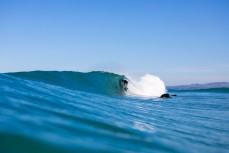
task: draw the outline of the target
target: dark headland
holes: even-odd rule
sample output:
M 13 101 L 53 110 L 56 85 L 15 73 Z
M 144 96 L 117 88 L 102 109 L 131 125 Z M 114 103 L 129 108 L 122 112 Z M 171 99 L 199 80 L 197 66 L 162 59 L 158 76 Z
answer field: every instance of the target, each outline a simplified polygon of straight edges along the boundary
M 197 84 L 185 85 L 171 86 L 167 86 L 167 89 L 182 90 L 190 90 L 199 89 L 203 89 L 218 88 L 229 88 L 229 82 L 212 82 L 214 83 L 201 84 Z

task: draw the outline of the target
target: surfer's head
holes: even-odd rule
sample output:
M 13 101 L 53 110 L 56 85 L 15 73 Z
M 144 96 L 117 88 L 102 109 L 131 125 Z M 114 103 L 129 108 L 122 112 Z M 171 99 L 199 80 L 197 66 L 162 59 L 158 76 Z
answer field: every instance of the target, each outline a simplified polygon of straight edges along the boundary
M 128 81 L 127 80 L 123 80 L 124 85 L 128 85 Z
M 124 79 L 122 81 L 121 79 L 121 84 L 122 88 L 127 88 L 128 84 L 128 81 Z
M 121 81 L 121 85 L 125 87 L 128 85 L 128 81 L 124 79 L 122 80 Z

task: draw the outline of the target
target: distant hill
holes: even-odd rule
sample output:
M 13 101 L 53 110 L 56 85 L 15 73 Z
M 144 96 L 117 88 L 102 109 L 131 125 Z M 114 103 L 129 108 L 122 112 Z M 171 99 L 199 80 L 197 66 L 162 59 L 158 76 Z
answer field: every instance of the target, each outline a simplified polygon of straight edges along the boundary
M 229 88 L 229 82 L 213 82 L 215 83 L 200 84 L 183 85 L 175 86 L 167 86 L 167 89 L 184 90 L 188 90 L 199 89 L 203 89 L 218 88 Z

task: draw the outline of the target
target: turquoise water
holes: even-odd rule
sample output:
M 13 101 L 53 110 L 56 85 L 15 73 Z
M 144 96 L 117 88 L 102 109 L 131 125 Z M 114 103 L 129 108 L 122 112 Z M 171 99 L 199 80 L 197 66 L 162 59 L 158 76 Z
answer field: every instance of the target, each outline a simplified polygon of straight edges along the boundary
M 187 152 L 193 153 L 214 152 L 228 152 L 229 148 L 229 89 L 213 89 L 186 91 L 181 91 L 171 90 L 168 92 L 179 95 L 171 99 L 147 98 L 128 96 L 124 93 L 120 91 L 119 80 L 125 78 L 125 76 L 104 72 L 93 72 L 89 73 L 71 72 L 50 72 L 35 71 L 31 72 L 10 73 L 0 74 L 0 153 L 55 153 L 96 152 L 178 152 L 182 153 Z

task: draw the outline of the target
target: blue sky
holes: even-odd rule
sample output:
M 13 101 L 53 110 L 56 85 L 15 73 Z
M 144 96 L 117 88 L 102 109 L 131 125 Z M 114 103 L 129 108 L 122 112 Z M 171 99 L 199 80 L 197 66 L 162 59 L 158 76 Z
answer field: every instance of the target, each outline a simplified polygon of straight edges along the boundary
M 168 85 L 172 85 L 196 83 L 204 83 L 218 81 L 229 81 L 229 0 L 164 0 L 35 0 L 0 0 L 0 72 L 40 70 L 66 70 L 83 71 L 102 70 L 118 72 L 139 76 L 148 73 L 159 76 Z

